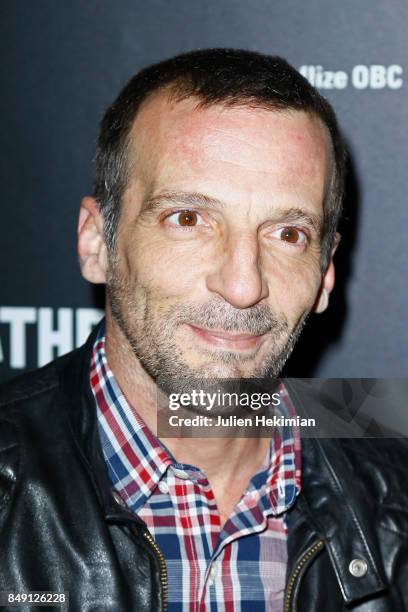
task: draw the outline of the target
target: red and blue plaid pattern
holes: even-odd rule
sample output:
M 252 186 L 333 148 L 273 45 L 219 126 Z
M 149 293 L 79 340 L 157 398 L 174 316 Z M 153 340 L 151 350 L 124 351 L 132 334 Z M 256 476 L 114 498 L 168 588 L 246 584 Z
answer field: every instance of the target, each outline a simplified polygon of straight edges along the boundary
M 234 511 L 222 528 L 212 489 L 204 473 L 196 467 L 178 463 L 153 434 L 129 404 L 118 386 L 106 360 L 104 332 L 102 328 L 93 349 L 90 375 L 91 385 L 96 401 L 101 442 L 110 477 L 114 487 L 129 508 L 144 520 L 166 559 L 168 574 L 168 612 L 282 612 L 287 558 L 284 512 L 293 504 L 300 489 L 300 440 L 298 430 L 285 426 L 271 441 L 270 450 L 261 469 L 255 474 Z M 295 413 L 285 387 L 280 385 L 282 415 L 293 417 Z

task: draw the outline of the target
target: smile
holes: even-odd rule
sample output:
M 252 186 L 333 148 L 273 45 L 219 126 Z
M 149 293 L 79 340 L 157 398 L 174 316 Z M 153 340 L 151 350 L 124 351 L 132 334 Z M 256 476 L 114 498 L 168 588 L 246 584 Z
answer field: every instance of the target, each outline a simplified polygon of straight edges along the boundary
M 259 335 L 235 333 L 233 332 L 228 332 L 221 330 L 210 330 L 202 328 L 189 324 L 189 326 L 196 336 L 208 343 L 214 346 L 230 350 L 246 350 L 256 348 L 260 342 L 265 336 L 265 334 Z

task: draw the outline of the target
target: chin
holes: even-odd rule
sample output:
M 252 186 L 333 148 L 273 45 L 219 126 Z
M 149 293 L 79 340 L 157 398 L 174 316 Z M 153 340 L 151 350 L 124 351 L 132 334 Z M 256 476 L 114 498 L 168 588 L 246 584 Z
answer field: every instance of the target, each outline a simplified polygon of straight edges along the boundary
M 229 353 L 221 356 L 217 355 L 207 356 L 200 360 L 191 360 L 185 359 L 185 363 L 190 365 L 185 371 L 194 372 L 197 378 L 250 378 L 267 376 L 268 369 L 263 361 L 252 357 Z
M 247 353 L 227 351 L 208 351 L 198 352 L 190 347 L 190 351 L 184 352 L 183 361 L 187 366 L 186 371 L 195 372 L 196 378 L 229 378 L 233 379 L 237 378 L 261 378 L 268 375 L 268 363 L 270 360 L 270 356 L 265 354 L 264 350 L 261 351 L 259 346 L 256 350 Z
M 253 376 L 251 369 L 245 368 L 236 364 L 210 363 L 211 364 L 206 364 L 201 367 L 197 369 L 197 376 L 201 378 L 233 378 L 231 379 L 249 377 Z

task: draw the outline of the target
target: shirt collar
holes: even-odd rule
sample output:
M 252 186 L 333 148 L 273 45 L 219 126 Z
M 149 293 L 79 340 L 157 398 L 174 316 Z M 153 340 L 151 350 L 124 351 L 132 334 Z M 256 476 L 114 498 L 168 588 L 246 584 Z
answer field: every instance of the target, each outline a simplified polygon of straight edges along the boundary
M 105 347 L 104 327 L 101 327 L 93 348 L 91 359 L 90 379 L 91 387 L 97 406 L 98 424 L 103 452 L 114 488 L 130 508 L 136 512 L 146 503 L 169 468 L 186 472 L 191 480 L 202 478 L 202 473 L 197 467 L 177 463 L 171 454 L 152 432 L 124 396 L 107 362 Z M 279 514 L 285 511 L 293 504 L 301 486 L 301 464 L 300 437 L 298 429 L 292 426 L 287 426 L 275 431 L 264 463 L 251 480 L 247 491 L 251 493 L 250 499 L 262 507 L 265 513 Z M 295 410 L 285 387 L 281 382 L 279 389 L 281 400 L 279 411 L 284 416 L 295 417 Z

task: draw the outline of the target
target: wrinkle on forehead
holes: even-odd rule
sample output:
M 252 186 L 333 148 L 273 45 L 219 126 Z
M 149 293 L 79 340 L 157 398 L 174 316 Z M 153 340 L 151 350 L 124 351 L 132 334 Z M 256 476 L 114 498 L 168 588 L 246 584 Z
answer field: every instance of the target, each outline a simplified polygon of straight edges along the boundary
M 268 113 L 267 117 L 263 116 L 254 117 L 254 122 L 251 117 L 240 116 L 236 122 L 234 117 L 224 118 L 225 123 L 222 127 L 218 126 L 219 121 L 213 123 L 209 121 L 204 130 L 199 126 L 192 126 L 190 133 L 186 131 L 180 134 L 180 144 L 183 145 L 184 151 L 199 162 L 205 157 L 209 160 L 229 163 L 242 166 L 250 170 L 262 172 L 269 172 L 273 171 L 274 162 L 284 162 L 295 172 L 304 174 L 315 174 L 316 168 L 321 166 L 322 153 L 326 148 L 326 141 L 318 129 L 312 132 L 306 132 L 304 126 L 297 126 L 296 118 L 267 111 L 263 111 Z
M 188 168 L 189 173 L 198 174 L 220 165 L 251 173 L 255 172 L 275 175 L 278 183 L 283 165 L 288 176 L 298 179 L 321 179 L 326 184 L 331 153 L 330 135 L 320 119 L 301 111 L 276 111 L 244 106 L 230 106 L 220 105 L 197 108 L 197 99 L 191 98 L 176 102 L 170 102 L 165 94 L 157 94 L 145 103 L 136 118 L 131 134 L 137 159 L 141 162 L 148 174 L 159 172 L 169 165 Z

